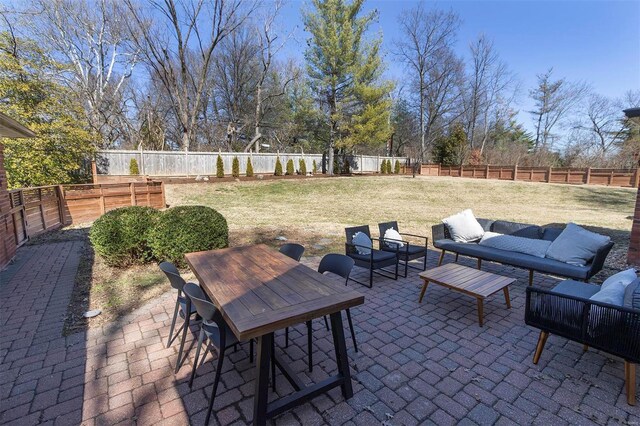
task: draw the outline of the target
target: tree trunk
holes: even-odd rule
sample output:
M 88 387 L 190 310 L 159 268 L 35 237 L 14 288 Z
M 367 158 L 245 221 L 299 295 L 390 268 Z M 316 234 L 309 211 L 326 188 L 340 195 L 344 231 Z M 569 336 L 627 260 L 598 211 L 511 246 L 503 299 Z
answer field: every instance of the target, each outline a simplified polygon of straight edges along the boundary
M 425 109 L 424 104 L 424 91 L 423 82 L 421 82 L 420 93 L 420 118 L 421 140 L 421 146 L 420 159 L 421 163 L 424 163 L 425 159 L 426 145 L 425 136 L 426 128 L 425 130 L 424 109 Z
M 255 143 L 254 148 L 256 153 L 259 153 L 260 149 L 260 139 L 261 141 L 260 132 L 260 122 L 262 103 L 262 96 L 261 98 L 262 93 L 261 82 L 257 86 L 256 100 L 255 131 L 254 135 Z

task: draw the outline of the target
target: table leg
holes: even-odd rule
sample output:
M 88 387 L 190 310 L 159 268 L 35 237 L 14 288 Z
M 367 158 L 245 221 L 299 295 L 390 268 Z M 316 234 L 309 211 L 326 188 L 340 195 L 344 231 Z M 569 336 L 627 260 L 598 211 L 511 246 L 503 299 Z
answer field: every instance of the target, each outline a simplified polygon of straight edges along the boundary
M 511 306 L 509 292 L 508 287 L 504 287 L 503 289 L 505 300 L 508 309 L 509 308 L 510 310 Z
M 423 299 L 425 293 L 429 282 L 428 280 L 424 280 L 424 283 L 422 288 L 421 291 L 419 298 L 419 303 L 421 303 Z
M 254 414 L 253 425 L 265 425 L 267 418 L 268 395 L 269 387 L 269 378 L 271 358 L 271 350 L 273 339 L 273 332 L 257 338 L 256 371 L 254 402 Z
M 339 375 L 344 378 L 343 384 L 341 386 L 343 396 L 346 400 L 353 396 L 353 392 L 350 373 L 349 360 L 347 355 L 345 339 L 341 312 L 335 312 L 330 315 L 331 323 L 331 329 L 333 337 L 335 352 Z
M 483 324 L 483 299 L 481 298 L 477 298 L 477 304 L 478 314 L 479 324 L 482 328 Z

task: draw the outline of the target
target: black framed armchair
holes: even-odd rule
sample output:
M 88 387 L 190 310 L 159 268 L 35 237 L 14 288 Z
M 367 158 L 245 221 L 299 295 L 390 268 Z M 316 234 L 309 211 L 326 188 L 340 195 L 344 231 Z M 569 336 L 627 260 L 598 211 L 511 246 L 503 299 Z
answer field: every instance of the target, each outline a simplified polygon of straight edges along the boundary
M 396 250 L 397 243 L 403 243 L 403 246 L 398 249 L 399 260 L 404 263 L 404 273 L 403 277 L 406 278 L 409 267 L 424 271 L 427 265 L 428 241 L 428 237 L 424 236 L 400 232 L 397 221 L 391 221 L 378 224 L 380 237 L 379 242 L 379 246 L 380 250 L 392 252 Z M 388 229 L 393 229 L 401 235 L 402 239 L 398 240 L 385 239 L 384 236 Z M 423 257 L 423 264 L 421 268 L 408 264 L 412 260 L 419 259 Z M 419 239 L 424 240 L 424 245 L 412 243 L 406 240 L 405 237 L 411 237 L 414 239 Z
M 583 344 L 584 351 L 591 347 L 622 358 L 625 364 L 625 377 L 627 400 L 630 405 L 635 405 L 635 376 L 636 364 L 640 362 L 640 310 L 591 300 L 590 297 L 599 290 L 601 286 L 566 279 L 550 290 L 530 286 L 526 290 L 525 323 L 541 330 L 532 363 L 537 364 L 540 358 L 549 334 L 554 334 Z
M 345 228 L 346 239 L 345 248 L 345 254 L 354 260 L 355 265 L 369 270 L 369 284 L 363 283 L 350 277 L 349 279 L 372 289 L 373 277 L 373 273 L 397 280 L 398 276 L 398 261 L 399 259 L 398 250 L 392 251 L 384 251 L 353 243 L 353 236 L 361 231 L 371 239 L 370 229 L 368 225 Z M 370 249 L 369 254 L 363 254 L 357 249 Z M 393 271 L 384 268 L 389 267 L 394 267 Z

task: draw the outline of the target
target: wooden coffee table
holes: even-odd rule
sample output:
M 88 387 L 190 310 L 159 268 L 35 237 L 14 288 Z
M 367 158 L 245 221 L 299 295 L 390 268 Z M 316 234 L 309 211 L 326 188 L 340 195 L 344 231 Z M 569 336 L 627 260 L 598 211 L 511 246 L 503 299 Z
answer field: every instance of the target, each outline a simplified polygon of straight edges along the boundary
M 507 308 L 511 308 L 508 286 L 513 283 L 517 279 L 502 276 L 495 274 L 468 267 L 454 263 L 450 263 L 418 274 L 424 281 L 420 294 L 419 303 L 421 303 L 429 283 L 434 283 L 477 298 L 477 302 L 479 325 L 483 327 L 483 302 L 485 298 L 501 290 L 503 290 Z

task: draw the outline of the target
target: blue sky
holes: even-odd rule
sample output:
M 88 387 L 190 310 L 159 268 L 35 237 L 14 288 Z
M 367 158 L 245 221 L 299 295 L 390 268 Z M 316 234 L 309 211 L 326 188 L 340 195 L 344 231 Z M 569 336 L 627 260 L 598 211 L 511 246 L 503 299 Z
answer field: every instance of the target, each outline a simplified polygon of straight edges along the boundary
M 469 43 L 482 33 L 493 39 L 495 46 L 501 57 L 516 74 L 521 82 L 522 86 L 518 107 L 521 111 L 519 119 L 531 130 L 531 124 L 525 110 L 532 108 L 527 96 L 529 88 L 535 85 L 536 75 L 553 66 L 555 78 L 564 77 L 572 81 L 586 81 L 597 92 L 610 97 L 621 97 L 628 89 L 640 90 L 640 0 L 612 1 L 564 1 L 523 1 L 517 0 L 489 1 L 481 0 L 467 1 L 450 1 L 428 2 L 428 6 L 453 10 L 458 13 L 462 21 L 456 48 L 459 55 L 467 55 Z M 374 26 L 372 35 L 379 31 L 383 33 L 389 77 L 402 80 L 404 73 L 401 65 L 394 63 L 394 57 L 389 53 L 393 48 L 393 40 L 401 36 L 398 29 L 397 18 L 402 10 L 411 8 L 418 2 L 406 0 L 369 0 L 365 5 L 365 10 L 378 9 L 380 18 Z M 282 17 L 283 29 L 292 30 L 297 24 L 296 41 L 287 49 L 286 54 L 302 59 L 307 34 L 303 30 L 300 11 L 305 2 L 298 0 L 292 0 L 286 6 Z

